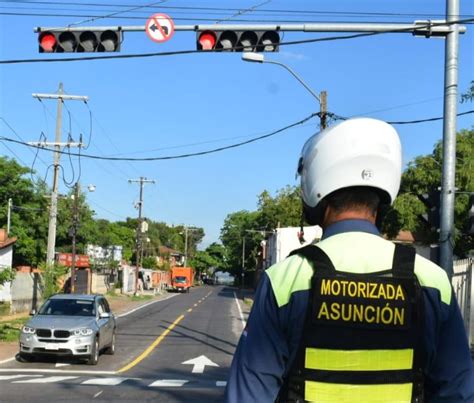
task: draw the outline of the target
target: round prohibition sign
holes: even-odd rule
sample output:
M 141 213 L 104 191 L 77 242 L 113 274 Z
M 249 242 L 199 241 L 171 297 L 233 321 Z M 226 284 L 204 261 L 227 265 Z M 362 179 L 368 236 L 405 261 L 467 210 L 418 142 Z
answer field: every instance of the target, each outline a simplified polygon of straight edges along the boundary
M 174 32 L 174 23 L 172 18 L 165 14 L 159 13 L 151 16 L 147 21 L 145 27 L 146 33 L 151 40 L 160 43 L 164 42 L 168 40 L 173 36 Z

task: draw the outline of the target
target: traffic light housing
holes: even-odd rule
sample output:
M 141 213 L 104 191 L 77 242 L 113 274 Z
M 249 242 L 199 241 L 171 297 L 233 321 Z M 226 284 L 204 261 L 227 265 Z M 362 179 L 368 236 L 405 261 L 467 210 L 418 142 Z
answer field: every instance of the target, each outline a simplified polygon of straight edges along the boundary
M 204 51 L 218 51 L 241 52 L 276 52 L 279 50 L 280 36 L 278 31 L 233 31 L 227 30 L 223 31 L 209 30 L 196 32 L 197 49 Z
M 419 200 L 426 206 L 427 210 L 425 214 L 421 215 L 421 219 L 432 229 L 438 229 L 440 226 L 440 198 L 441 194 L 439 190 L 435 190 L 424 194 L 418 195 Z
M 469 202 L 468 219 L 468 234 L 470 235 L 474 235 L 474 194 L 471 194 L 469 198 Z
M 116 52 L 120 51 L 123 34 L 121 30 L 99 30 L 95 31 L 88 30 L 54 30 L 38 32 L 39 53 L 65 53 L 98 52 Z

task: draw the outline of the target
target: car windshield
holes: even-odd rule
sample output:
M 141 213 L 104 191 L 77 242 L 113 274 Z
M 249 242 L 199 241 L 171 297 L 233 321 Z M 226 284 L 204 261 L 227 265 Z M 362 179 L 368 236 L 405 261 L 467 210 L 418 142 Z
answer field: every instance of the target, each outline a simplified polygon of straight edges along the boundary
M 186 283 L 186 277 L 184 276 L 176 276 L 178 277 L 174 277 L 176 278 L 174 279 L 176 283 Z
M 43 305 L 39 311 L 39 315 L 53 315 L 76 316 L 95 316 L 95 310 L 93 301 L 77 299 L 50 299 Z

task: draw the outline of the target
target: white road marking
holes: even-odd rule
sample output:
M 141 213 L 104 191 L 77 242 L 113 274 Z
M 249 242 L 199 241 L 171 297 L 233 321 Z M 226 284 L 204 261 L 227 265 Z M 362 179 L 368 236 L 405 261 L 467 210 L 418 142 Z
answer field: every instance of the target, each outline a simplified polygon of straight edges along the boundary
M 24 377 L 40 377 L 43 375 L 29 375 L 24 374 L 20 375 L 4 375 L 0 376 L 0 380 L 5 380 L 16 379 Z
M 235 292 L 233 292 L 235 301 L 237 305 L 238 309 L 242 324 L 243 329 L 245 329 L 246 325 L 246 322 L 243 316 L 243 314 L 237 296 Z
M 165 301 L 178 295 L 179 294 L 173 294 L 165 298 L 159 300 L 153 301 L 149 303 L 142 305 L 125 313 L 118 315 L 114 316 L 117 318 L 121 318 L 131 314 L 141 309 L 156 303 L 160 302 Z
M 68 363 L 56 363 L 55 366 L 56 368 L 65 366 L 69 366 L 72 364 Z
M 11 357 L 11 358 L 0 361 L 0 364 L 2 364 L 12 361 L 16 359 L 16 357 Z
M 100 391 L 94 395 L 93 398 L 94 399 L 99 396 L 99 395 L 103 393 L 103 391 Z
M 211 361 L 210 359 L 203 355 L 200 356 L 181 363 L 187 365 L 193 365 L 192 373 L 203 373 L 205 368 L 205 366 L 210 366 L 219 367 L 219 365 Z
M 66 380 L 75 379 L 78 377 L 74 376 L 52 376 L 50 377 L 33 379 L 16 381 L 12 382 L 13 383 L 51 383 L 58 382 Z
M 120 384 L 126 380 L 132 378 L 118 377 L 112 377 L 108 378 L 102 378 L 90 379 L 83 382 L 80 384 L 91 385 L 102 385 L 115 386 Z
M 171 380 L 158 380 L 147 386 L 152 387 L 180 387 L 189 382 L 188 380 L 175 380 L 169 379 Z
M 91 371 L 77 370 L 69 369 L 71 370 L 49 369 L 0 369 L 0 373 L 16 373 L 20 372 L 25 373 L 25 372 L 30 373 L 55 373 L 60 374 L 71 373 L 75 374 L 96 375 L 98 374 L 103 375 L 114 375 L 118 373 L 115 371 Z
M 216 381 L 216 387 L 224 387 L 228 384 L 227 383 L 226 381 Z

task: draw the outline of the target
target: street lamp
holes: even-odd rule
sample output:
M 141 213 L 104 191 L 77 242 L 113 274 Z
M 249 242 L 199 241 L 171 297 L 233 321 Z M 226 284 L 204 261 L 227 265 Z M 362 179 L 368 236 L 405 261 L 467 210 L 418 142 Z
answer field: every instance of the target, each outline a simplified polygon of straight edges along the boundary
M 264 63 L 277 65 L 283 67 L 295 77 L 314 98 L 316 98 L 320 105 L 320 120 L 321 128 L 325 129 L 327 124 L 326 120 L 327 106 L 327 95 L 325 91 L 322 91 L 319 96 L 315 92 L 288 66 L 280 62 L 269 60 L 265 60 L 264 55 L 260 53 L 244 52 L 242 55 L 242 60 L 249 62 Z

